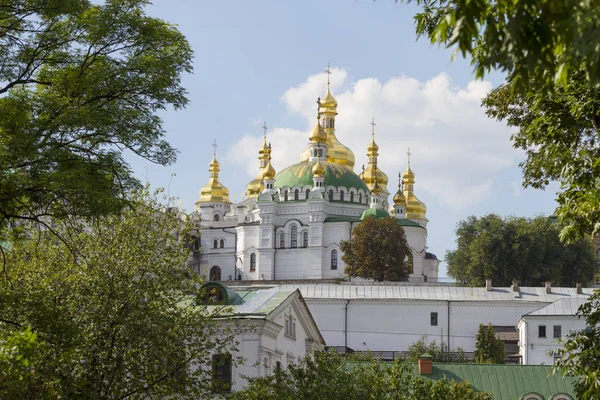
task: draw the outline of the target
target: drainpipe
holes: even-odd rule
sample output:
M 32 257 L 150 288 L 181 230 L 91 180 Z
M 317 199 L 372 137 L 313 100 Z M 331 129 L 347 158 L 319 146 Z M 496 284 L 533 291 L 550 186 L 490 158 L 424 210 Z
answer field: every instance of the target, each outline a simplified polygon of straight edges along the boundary
M 237 231 L 232 232 L 227 230 L 224 228 L 222 228 L 223 232 L 234 234 L 234 249 L 233 253 L 234 261 L 234 274 L 237 273 L 237 240 L 238 236 L 237 235 Z M 234 282 L 236 277 L 234 275 Z
M 273 280 L 277 279 L 276 278 L 276 260 L 277 246 L 277 242 L 276 229 L 274 226 L 273 231 L 273 246 L 274 250 L 273 267 Z
M 524 346 L 521 346 L 524 348 L 524 352 L 523 357 L 521 363 L 523 365 L 526 363 L 524 362 L 528 362 L 528 349 L 527 345 L 528 331 L 528 324 L 526 320 L 522 319 L 525 325 L 524 334 Z
M 348 347 L 347 345 L 348 343 L 348 337 L 347 333 L 348 325 L 348 308 L 350 301 L 350 299 L 348 299 L 345 305 L 345 318 L 344 337 L 344 343 L 345 349 L 344 348 L 345 353 Z
M 448 349 L 450 349 L 450 301 L 447 301 L 447 333 Z

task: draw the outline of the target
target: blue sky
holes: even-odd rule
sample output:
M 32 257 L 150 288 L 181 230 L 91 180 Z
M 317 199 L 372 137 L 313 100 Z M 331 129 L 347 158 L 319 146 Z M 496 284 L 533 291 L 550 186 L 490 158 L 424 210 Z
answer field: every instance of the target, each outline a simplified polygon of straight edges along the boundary
M 177 163 L 166 168 L 132 158 L 131 163 L 137 175 L 153 185 L 168 188 L 187 210 L 192 210 L 200 188 L 207 183 L 213 138 L 217 139 L 222 183 L 238 198 L 257 170 L 257 147 L 262 135 L 262 120 L 270 127 L 269 140 L 273 142 L 274 164 L 277 171 L 297 162 L 309 130 L 314 122 L 314 100 L 326 90 L 325 66 L 330 63 L 333 69 L 332 90 L 339 103 L 338 139 L 353 149 L 357 159 L 356 172 L 365 161 L 371 117 L 377 119 L 376 138 L 380 147 L 380 167 L 390 178 L 389 191 L 395 192 L 397 174 L 406 167 L 406 148 L 411 147 L 413 169 L 416 174 L 416 195 L 428 205 L 428 249 L 442 259 L 446 251 L 455 248 L 455 229 L 457 222 L 471 215 L 481 216 L 491 212 L 527 216 L 553 213 L 555 190 L 520 190 L 522 152 L 510 148 L 510 131 L 503 124 L 487 120 L 478 100 L 491 88 L 502 82 L 503 74 L 493 73 L 483 82 L 475 82 L 469 62 L 460 58 L 451 61 L 452 51 L 433 46 L 425 39 L 416 40 L 413 21 L 415 5 L 396 4 L 393 0 L 311 0 L 295 1 L 239 0 L 155 0 L 148 13 L 174 24 L 185 34 L 195 51 L 194 74 L 185 76 L 183 83 L 189 94 L 190 103 L 186 110 L 164 112 L 163 116 L 168 141 L 180 151 Z

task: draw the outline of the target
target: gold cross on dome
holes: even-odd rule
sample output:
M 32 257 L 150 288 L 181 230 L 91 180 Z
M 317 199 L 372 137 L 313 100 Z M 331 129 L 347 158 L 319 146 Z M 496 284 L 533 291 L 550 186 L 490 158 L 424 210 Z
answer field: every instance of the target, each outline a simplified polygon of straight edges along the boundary
M 216 139 L 215 138 L 212 145 L 214 149 L 214 155 L 216 155 L 216 148 L 218 147 L 216 143 Z
M 263 128 L 264 132 L 264 136 L 266 140 L 267 130 L 268 129 L 267 126 L 266 121 L 265 121 L 262 128 Z
M 408 164 L 410 167 L 410 155 L 411 157 L 410 147 L 408 147 L 407 155 L 408 157 Z
M 331 72 L 330 65 L 331 64 L 327 63 L 327 70 L 325 71 L 327 74 L 327 82 L 329 86 L 330 83 L 330 78 Z
M 374 121 L 374 117 L 373 116 L 371 124 L 372 126 L 372 135 L 374 135 L 374 130 L 376 125 Z

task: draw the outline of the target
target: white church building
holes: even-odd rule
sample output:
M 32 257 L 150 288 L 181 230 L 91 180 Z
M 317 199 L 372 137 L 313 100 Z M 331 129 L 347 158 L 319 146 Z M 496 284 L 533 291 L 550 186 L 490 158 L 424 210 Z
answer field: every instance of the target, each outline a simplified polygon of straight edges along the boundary
M 341 143 L 336 136 L 335 122 L 338 104 L 330 92 L 328 83 L 326 95 L 319 100 L 315 127 L 307 139 L 307 147 L 300 155 L 300 162 L 289 166 L 277 174 L 271 163 L 271 146 L 267 144 L 266 131 L 263 145 L 258 150 L 258 175 L 246 187 L 244 200 L 234 204 L 229 198 L 229 191 L 219 180 L 220 165 L 215 154 L 209 166 L 210 177 L 208 182 L 200 191 L 199 199 L 196 203 L 196 213 L 201 229 L 201 253 L 196 263 L 198 270 L 210 280 L 270 280 L 331 279 L 343 277 L 345 267 L 339 245 L 340 241 L 349 239 L 353 228 L 365 218 L 371 216 L 377 218 L 393 215 L 404 229 L 411 252 L 407 261 L 412 271 L 411 280 L 432 280 L 438 277 L 439 261 L 435 255 L 427 252 L 427 207 L 416 196 L 414 191 L 415 175 L 410 166 L 410 159 L 390 205 L 387 175 L 378 168 L 378 146 L 375 141 L 374 122 L 371 141 L 367 149 L 368 166 L 359 173 L 354 172 L 355 157 L 353 151 Z

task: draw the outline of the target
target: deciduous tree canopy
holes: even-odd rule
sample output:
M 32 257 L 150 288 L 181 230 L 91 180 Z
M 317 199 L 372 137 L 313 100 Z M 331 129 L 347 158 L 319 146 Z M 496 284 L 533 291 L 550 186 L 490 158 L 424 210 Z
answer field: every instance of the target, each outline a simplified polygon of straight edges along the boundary
M 162 122 L 156 113 L 170 106 L 176 108 L 185 107 L 187 100 L 181 82 L 182 74 L 191 70 L 191 48 L 181 33 L 169 23 L 145 15 L 143 8 L 148 2 L 144 0 L 107 0 L 100 3 L 83 0 L 50 1 L 44 0 L 11 0 L 0 3 L 0 232 L 19 219 L 46 221 L 48 216 L 63 217 L 67 215 L 87 216 L 100 215 L 119 210 L 126 200 L 125 192 L 138 185 L 121 153 L 126 150 L 155 163 L 168 164 L 175 160 L 176 152 L 163 138 Z
M 202 278 L 186 264 L 189 254 L 186 241 L 187 224 L 175 215 L 161 211 L 161 206 L 144 197 L 133 200 L 134 208 L 83 226 L 53 222 L 55 230 L 75 247 L 70 248 L 55 236 L 43 231 L 30 230 L 30 240 L 18 241 L 8 253 L 5 268 L 0 278 L 0 365 L 2 372 L 0 383 L 0 399 L 89 398 L 201 398 L 211 389 L 209 365 L 211 352 L 227 352 L 229 343 L 227 338 L 219 335 L 205 306 L 197 306 L 193 299 L 198 296 Z
M 513 217 L 502 218 L 493 213 L 480 218 L 472 216 L 466 220 L 459 222 L 456 232 L 457 238 L 457 249 L 446 253 L 446 260 L 448 264 L 448 274 L 459 282 L 474 285 L 483 285 L 486 278 L 491 278 L 496 286 L 509 286 L 514 278 L 524 286 L 540 286 L 546 281 L 551 281 L 558 285 L 573 286 L 577 283 L 587 283 L 593 279 L 596 263 L 591 242 L 587 237 L 566 245 L 560 242 L 559 235 L 561 228 L 553 219 L 541 216 L 533 218 Z
M 346 263 L 345 273 L 353 277 L 359 277 L 381 281 L 398 281 L 407 277 L 411 272 L 406 259 L 410 253 L 410 249 L 406 241 L 404 230 L 393 217 L 377 219 L 369 216 L 354 229 L 350 240 L 340 242 L 340 248 L 344 254 L 341 259 Z

